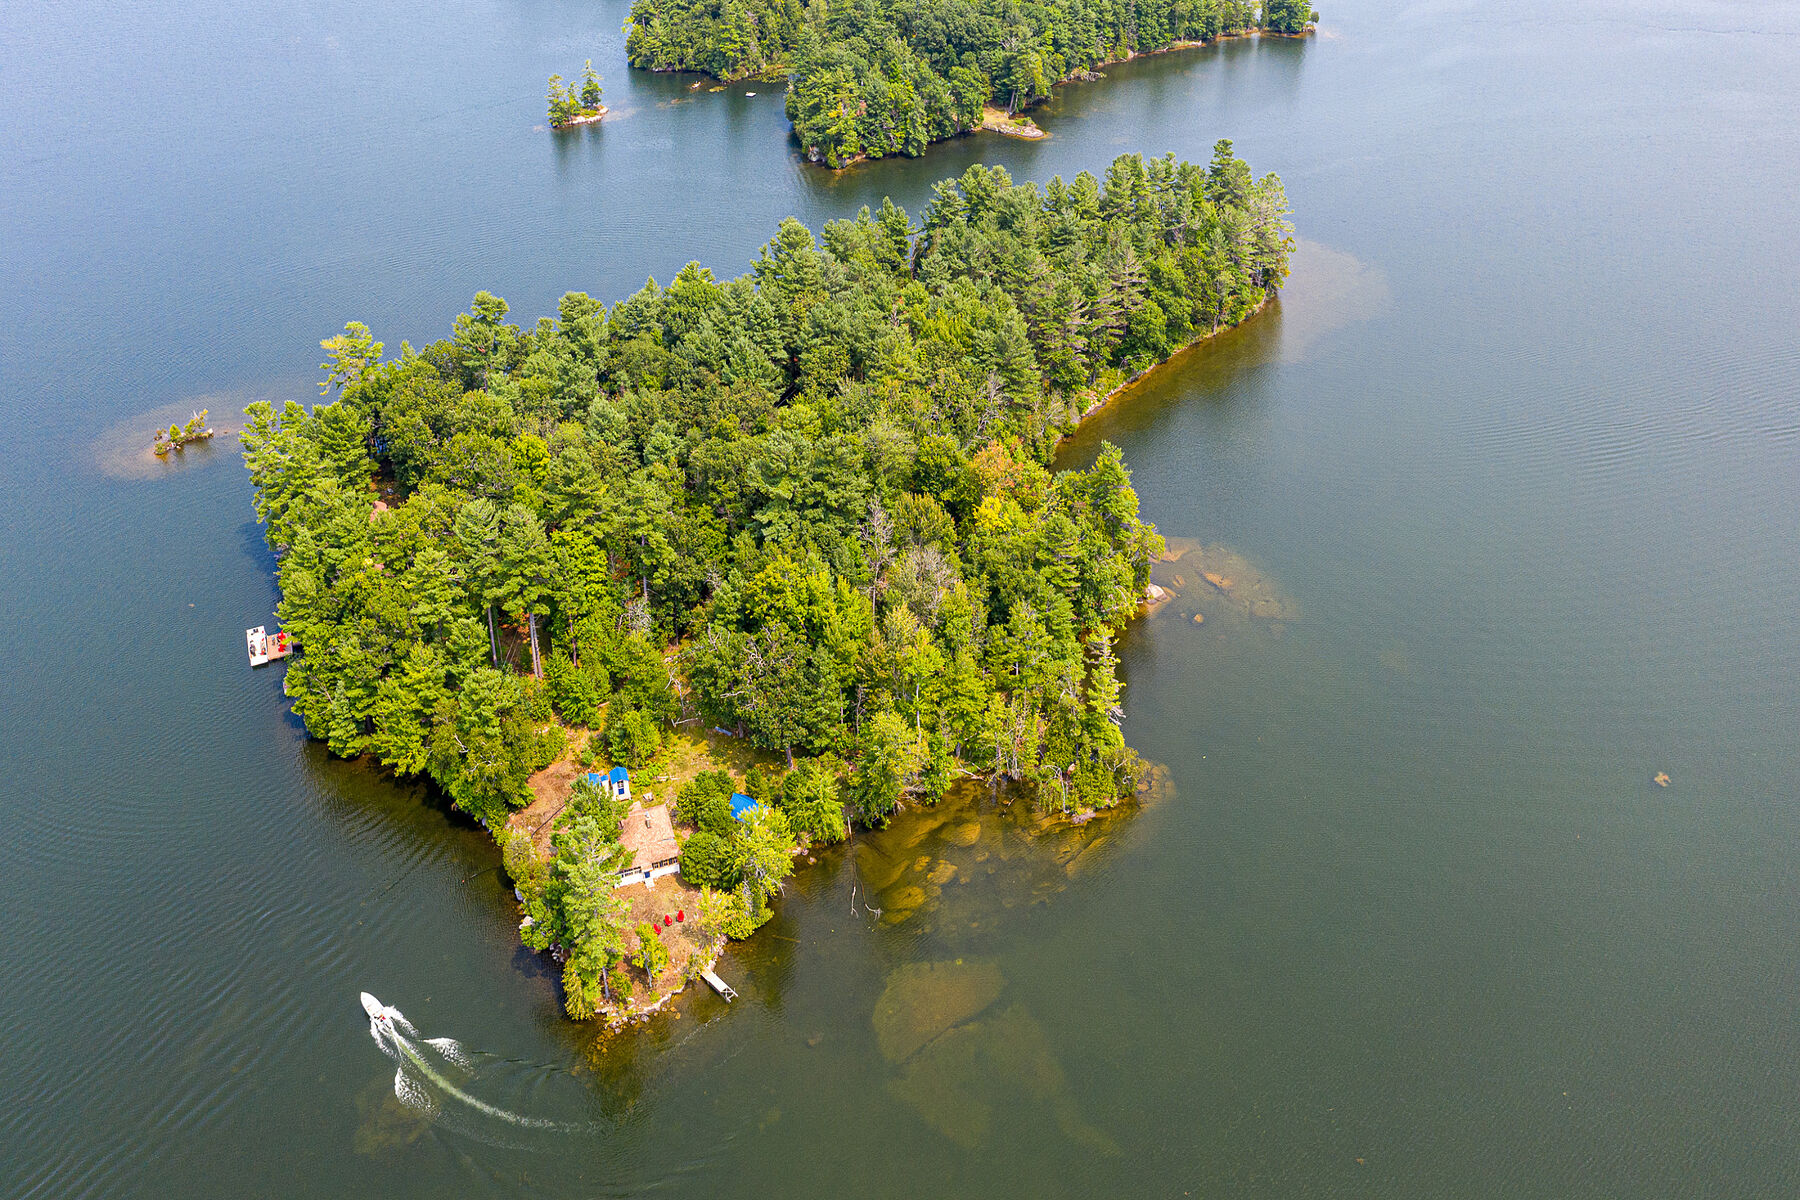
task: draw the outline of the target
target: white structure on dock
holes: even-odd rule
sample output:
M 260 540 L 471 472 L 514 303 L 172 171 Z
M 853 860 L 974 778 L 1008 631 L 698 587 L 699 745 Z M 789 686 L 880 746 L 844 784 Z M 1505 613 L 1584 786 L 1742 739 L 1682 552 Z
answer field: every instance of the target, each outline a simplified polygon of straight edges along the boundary
M 272 635 L 268 634 L 264 627 L 259 626 L 246 630 L 249 659 L 253 667 L 264 665 L 274 659 L 289 657 L 294 648 L 288 633 L 278 632 Z

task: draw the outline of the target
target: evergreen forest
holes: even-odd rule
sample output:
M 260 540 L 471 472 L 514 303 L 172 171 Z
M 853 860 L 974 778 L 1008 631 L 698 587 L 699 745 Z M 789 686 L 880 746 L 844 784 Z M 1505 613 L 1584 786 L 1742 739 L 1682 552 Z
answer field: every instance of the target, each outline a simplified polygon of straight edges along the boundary
M 632 66 L 654 70 L 695 70 L 726 79 L 787 72 L 787 113 L 808 158 L 837 168 L 859 158 L 921 154 L 928 144 L 977 128 L 989 104 L 1013 113 L 1045 98 L 1054 84 L 1135 55 L 1237 34 L 1256 28 L 1283 34 L 1301 33 L 1318 17 L 1307 0 L 1264 0 L 1260 10 L 1249 0 L 960 0 L 861 0 L 803 5 L 797 0 L 635 0 L 628 25 L 627 54 Z
M 339 756 L 371 755 L 400 775 L 426 775 L 506 843 L 506 815 L 529 801 L 528 777 L 564 754 L 566 730 L 591 727 L 616 763 L 647 763 L 677 721 L 698 719 L 747 739 L 785 764 L 762 828 L 683 854 L 683 870 L 749 898 L 717 919 L 745 933 L 766 910 L 770 846 L 843 837 L 845 820 L 878 825 L 904 803 L 932 803 L 959 774 L 1007 779 L 1048 806 L 1102 808 L 1133 792 L 1137 761 L 1124 742 L 1115 632 L 1139 610 L 1161 539 L 1140 517 L 1126 464 L 1110 445 L 1087 470 L 1049 470 L 1056 442 L 1097 399 L 1198 337 L 1245 319 L 1285 279 L 1292 232 L 1280 179 L 1257 179 L 1223 140 L 1206 166 L 1123 155 L 1104 174 L 1037 186 L 980 165 L 938 185 L 918 222 L 890 201 L 813 232 L 786 219 L 743 277 L 722 281 L 694 263 L 610 306 L 577 292 L 530 328 L 508 322 L 506 302 L 481 292 L 443 340 L 390 357 L 360 322 L 324 343 L 327 398 L 315 406 L 251 404 L 242 438 L 258 515 L 278 563 L 280 623 L 299 643 L 284 686 L 307 730 Z M 570 951 L 571 1012 L 592 1012 L 621 946 L 594 906 L 554 898 L 596 896 L 617 861 L 618 809 L 589 794 L 559 822 L 556 836 L 589 848 L 548 868 L 507 852 L 545 939 Z

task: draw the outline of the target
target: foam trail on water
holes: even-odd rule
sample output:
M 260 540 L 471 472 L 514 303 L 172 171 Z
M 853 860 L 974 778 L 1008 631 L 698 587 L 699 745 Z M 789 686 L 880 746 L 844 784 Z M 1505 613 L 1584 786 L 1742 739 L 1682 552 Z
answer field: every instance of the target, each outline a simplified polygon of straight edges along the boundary
M 395 1079 L 395 1095 L 406 1106 L 435 1112 L 438 1106 L 434 1096 L 420 1082 L 427 1083 L 439 1093 L 489 1117 L 517 1126 L 548 1129 L 563 1128 L 556 1122 L 522 1116 L 482 1101 L 459 1088 L 431 1064 L 424 1048 L 428 1048 L 448 1062 L 464 1067 L 469 1066 L 469 1058 L 461 1046 L 452 1039 L 417 1040 L 417 1029 L 395 1008 L 383 1005 L 364 992 L 364 1007 L 371 1015 L 370 1034 L 385 1053 L 399 1063 Z
M 451 1063 L 466 1070 L 472 1066 L 472 1062 L 465 1050 L 454 1039 L 446 1038 L 426 1039 L 426 1044 Z
M 395 1078 L 395 1092 L 397 1097 L 404 1106 L 427 1113 L 436 1112 L 436 1106 L 430 1094 L 405 1074 L 404 1067 L 397 1070 Z

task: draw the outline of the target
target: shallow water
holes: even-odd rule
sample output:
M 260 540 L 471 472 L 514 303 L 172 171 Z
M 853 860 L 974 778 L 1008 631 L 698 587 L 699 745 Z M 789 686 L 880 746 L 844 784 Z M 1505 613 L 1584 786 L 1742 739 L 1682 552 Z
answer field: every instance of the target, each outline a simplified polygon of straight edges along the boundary
M 622 67 L 623 0 L 234 6 L 75 3 L 0 8 L 0 283 L 14 302 L 0 332 L 0 575 L 8 608 L 0 629 L 0 813 L 7 819 L 0 1192 L 23 1195 L 710 1195 L 1763 1196 L 1795 1191 L 1800 653 L 1800 387 L 1796 16 L 1756 3 L 1331 5 L 1322 37 L 1160 55 L 1059 93 L 1034 144 L 984 134 L 832 176 L 800 164 L 766 84 L 709 93 Z M 828 853 L 794 880 L 773 924 L 720 968 L 743 999 L 688 994 L 675 1016 L 605 1041 L 561 1020 L 553 971 L 520 948 L 492 844 L 425 794 L 307 744 L 280 699 L 279 669 L 247 670 L 240 633 L 272 610 L 271 567 L 231 445 L 190 448 L 180 464 L 137 464 L 126 432 L 205 405 L 223 423 L 245 399 L 313 396 L 318 340 L 360 318 L 391 348 L 439 337 L 478 287 L 504 294 L 527 322 L 575 287 L 610 300 L 693 259 L 736 275 L 785 214 L 817 224 L 890 194 L 917 213 L 933 181 L 984 160 L 1031 178 L 1099 168 L 1124 149 L 1204 159 L 1217 136 L 1286 181 L 1304 240 L 1282 302 L 1109 404 L 1064 450 L 1077 463 L 1107 437 L 1125 447 L 1146 512 L 1168 535 L 1242 556 L 1293 619 L 1242 616 L 1190 588 L 1122 638 L 1129 738 L 1168 772 L 1158 800 L 1134 816 L 1040 838 L 981 798 Z M 482 1056 L 484 1100 L 584 1130 L 492 1141 L 402 1112 L 355 995 L 366 989 Z M 987 982 L 920 1012 L 935 1038 L 895 1059 L 881 1050 L 889 987 L 961 959 Z M 553 136 L 542 125 L 542 79 L 591 57 L 607 79 L 607 123 Z

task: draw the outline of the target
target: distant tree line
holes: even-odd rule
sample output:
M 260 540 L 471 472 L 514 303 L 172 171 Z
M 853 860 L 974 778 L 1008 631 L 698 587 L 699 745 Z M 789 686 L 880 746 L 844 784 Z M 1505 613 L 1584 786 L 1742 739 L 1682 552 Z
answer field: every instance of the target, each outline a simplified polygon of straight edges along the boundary
M 626 46 L 631 65 L 648 69 L 688 69 L 730 79 L 786 68 L 790 74 L 786 110 L 809 157 L 837 167 L 860 156 L 919 155 L 928 144 L 980 126 L 984 105 L 998 105 L 1012 113 L 1045 98 L 1053 84 L 1109 63 L 1183 42 L 1202 42 L 1257 27 L 1280 33 L 1299 33 L 1318 17 L 1308 2 L 1265 0 L 1260 13 L 1250 0 L 939 0 L 848 0 L 804 6 L 793 0 L 635 0 Z
M 281 622 L 300 644 L 284 685 L 308 731 L 340 756 L 370 754 L 403 775 L 430 775 L 457 805 L 503 835 L 506 814 L 530 800 L 527 777 L 563 754 L 565 728 L 593 726 L 620 761 L 643 761 L 684 710 L 781 754 L 793 771 L 771 782 L 765 840 L 842 836 L 843 817 L 880 824 L 905 800 L 932 803 L 962 770 L 1011 779 L 1046 803 L 1106 807 L 1134 790 L 1137 766 L 1122 737 L 1115 631 L 1137 611 L 1162 539 L 1142 519 L 1120 452 L 1107 445 L 1089 470 L 1048 471 L 1053 446 L 1093 399 L 1199 336 L 1244 319 L 1285 279 L 1292 231 L 1279 178 L 1256 179 L 1222 140 L 1208 166 L 1124 155 L 1097 179 L 1014 185 L 1004 170 L 980 167 L 938 184 L 918 226 L 891 201 L 813 233 L 786 219 L 747 275 L 723 283 L 694 263 L 608 308 L 579 292 L 529 329 L 506 322 L 506 303 L 482 292 L 445 339 L 389 360 L 360 323 L 326 342 L 331 403 L 251 404 L 242 438 L 259 520 L 278 559 Z M 556 833 L 582 849 L 557 857 L 557 886 L 585 897 L 616 867 L 617 808 L 589 795 Z M 780 878 L 745 845 L 722 845 L 702 873 L 720 889 Z M 585 1004 L 618 961 L 611 950 L 583 960 Z M 560 935 L 596 916 L 549 906 L 542 923 Z

